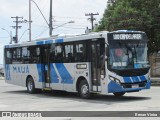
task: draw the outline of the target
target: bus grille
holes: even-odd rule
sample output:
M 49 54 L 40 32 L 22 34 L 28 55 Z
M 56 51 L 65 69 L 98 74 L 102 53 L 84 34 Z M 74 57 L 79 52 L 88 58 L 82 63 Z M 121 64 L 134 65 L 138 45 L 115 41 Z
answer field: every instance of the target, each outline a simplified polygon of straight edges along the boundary
M 139 87 L 145 87 L 147 82 L 148 81 L 142 81 L 144 82 L 131 83 L 121 83 L 122 87 L 125 88 L 134 88 L 131 86 L 136 85 L 137 85 L 139 89 Z

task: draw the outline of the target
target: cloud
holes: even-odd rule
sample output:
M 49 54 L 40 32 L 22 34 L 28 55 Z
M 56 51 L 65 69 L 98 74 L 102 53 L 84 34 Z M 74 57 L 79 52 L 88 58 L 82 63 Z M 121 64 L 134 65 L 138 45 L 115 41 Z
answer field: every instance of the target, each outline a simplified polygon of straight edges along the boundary
M 20 16 L 24 14 L 28 8 L 28 5 L 26 5 L 27 1 L 25 0 L 1 0 L 0 9 L 1 13 L 0 11 L 0 16 L 7 17 L 8 19 L 8 16 L 19 16 L 20 14 Z
M 103 3 L 106 3 L 107 0 L 66 0 L 68 1 L 64 0 L 57 0 L 54 6 L 54 8 L 53 13 L 55 10 L 55 14 L 64 15 L 80 16 L 85 16 L 85 13 L 88 12 L 102 12 L 104 11 L 104 7 L 107 5 Z

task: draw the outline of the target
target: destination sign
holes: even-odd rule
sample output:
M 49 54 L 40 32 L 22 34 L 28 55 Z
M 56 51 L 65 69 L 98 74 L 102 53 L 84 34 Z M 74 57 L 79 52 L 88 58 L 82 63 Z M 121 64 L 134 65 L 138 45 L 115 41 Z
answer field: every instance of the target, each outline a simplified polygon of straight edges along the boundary
M 113 34 L 113 39 L 116 40 L 139 40 L 143 39 L 143 38 L 142 34 Z

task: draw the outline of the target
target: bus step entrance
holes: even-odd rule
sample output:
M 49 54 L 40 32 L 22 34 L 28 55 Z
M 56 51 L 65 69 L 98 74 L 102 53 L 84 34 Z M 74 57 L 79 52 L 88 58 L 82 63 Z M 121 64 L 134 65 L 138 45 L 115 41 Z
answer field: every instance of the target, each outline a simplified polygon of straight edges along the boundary
M 43 88 L 43 90 L 47 91 L 51 91 L 52 89 L 53 88 L 45 87 L 47 88 Z
M 92 93 L 97 94 L 99 94 L 101 92 L 93 91 L 92 92 Z

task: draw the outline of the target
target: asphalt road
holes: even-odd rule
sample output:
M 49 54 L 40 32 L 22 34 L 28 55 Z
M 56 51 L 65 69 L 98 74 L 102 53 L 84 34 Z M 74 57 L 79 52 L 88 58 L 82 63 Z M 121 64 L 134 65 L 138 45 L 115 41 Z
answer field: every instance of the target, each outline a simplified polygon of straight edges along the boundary
M 52 92 L 43 92 L 39 94 L 28 94 L 26 88 L 8 84 L 5 83 L 4 80 L 0 80 L 0 111 L 160 111 L 160 86 L 158 87 L 153 87 L 152 86 L 150 90 L 144 90 L 139 92 L 131 93 L 127 93 L 122 97 L 118 98 L 111 94 L 112 95 L 100 96 L 96 96 L 92 99 L 88 100 L 79 98 L 77 94 L 67 93 L 60 94 L 56 94 Z M 56 120 L 63 119 L 67 119 L 71 120 L 72 119 L 80 120 L 83 118 L 72 118 L 68 117 L 70 118 L 56 118 Z M 91 120 L 96 120 L 96 118 L 92 118 L 93 119 Z M 87 118 L 87 119 L 91 119 L 91 118 Z M 100 119 L 104 119 L 106 118 L 102 118 Z M 128 118 L 123 118 L 126 119 Z

